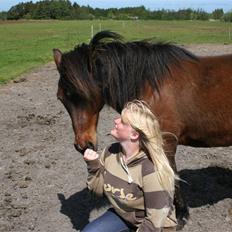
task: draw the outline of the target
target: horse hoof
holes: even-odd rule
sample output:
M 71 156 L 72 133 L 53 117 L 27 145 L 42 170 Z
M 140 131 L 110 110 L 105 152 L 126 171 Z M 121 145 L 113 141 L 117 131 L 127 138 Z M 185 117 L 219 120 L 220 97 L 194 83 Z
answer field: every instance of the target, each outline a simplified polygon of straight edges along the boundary
M 187 210 L 180 212 L 177 219 L 177 224 L 176 231 L 183 229 L 183 228 L 187 222 L 189 218 L 189 213 L 188 208 Z

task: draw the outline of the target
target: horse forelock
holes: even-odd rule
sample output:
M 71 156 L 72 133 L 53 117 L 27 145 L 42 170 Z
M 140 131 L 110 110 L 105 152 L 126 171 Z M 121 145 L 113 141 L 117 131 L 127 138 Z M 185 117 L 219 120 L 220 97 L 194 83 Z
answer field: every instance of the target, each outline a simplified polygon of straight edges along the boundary
M 92 73 L 90 59 L 90 50 L 88 45 L 84 44 L 83 44 L 80 46 L 75 47 L 75 49 L 62 55 L 62 60 L 60 70 L 61 76 L 60 81 L 61 79 L 60 84 L 65 88 L 69 90 L 71 90 L 83 98 L 90 101 L 97 94 L 96 90 L 97 90 L 95 83 L 92 77 Z
M 141 41 L 122 43 L 124 42 L 116 40 L 111 42 L 98 44 L 95 50 L 94 70 L 95 78 L 100 80 L 103 95 L 106 103 L 119 111 L 123 108 L 125 103 L 136 98 L 140 98 L 146 82 L 156 91 L 159 93 L 161 85 L 166 78 L 171 78 L 172 74 L 170 67 L 171 63 L 182 68 L 182 61 L 185 59 L 193 62 L 197 62 L 197 57 L 183 48 L 174 45 L 170 43 L 154 43 L 145 41 Z

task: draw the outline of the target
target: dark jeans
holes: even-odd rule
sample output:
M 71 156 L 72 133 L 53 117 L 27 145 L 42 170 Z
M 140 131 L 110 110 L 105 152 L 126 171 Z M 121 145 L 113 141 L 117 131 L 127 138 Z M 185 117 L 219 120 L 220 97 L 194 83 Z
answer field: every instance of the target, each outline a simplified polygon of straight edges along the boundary
M 91 222 L 85 226 L 85 228 L 80 232 L 129 232 L 134 231 L 129 228 L 129 227 L 112 209 L 110 209 L 107 211 L 101 216 Z

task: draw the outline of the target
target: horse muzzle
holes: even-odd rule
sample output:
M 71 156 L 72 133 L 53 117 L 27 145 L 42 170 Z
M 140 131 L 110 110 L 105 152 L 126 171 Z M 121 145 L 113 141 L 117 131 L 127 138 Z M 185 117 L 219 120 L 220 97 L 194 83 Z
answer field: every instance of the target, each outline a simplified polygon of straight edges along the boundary
M 84 155 L 85 150 L 88 149 L 88 148 L 96 151 L 97 149 L 97 144 L 95 147 L 94 144 L 91 142 L 87 142 L 85 147 L 82 147 L 82 146 L 78 144 L 74 144 L 75 149 L 83 155 Z

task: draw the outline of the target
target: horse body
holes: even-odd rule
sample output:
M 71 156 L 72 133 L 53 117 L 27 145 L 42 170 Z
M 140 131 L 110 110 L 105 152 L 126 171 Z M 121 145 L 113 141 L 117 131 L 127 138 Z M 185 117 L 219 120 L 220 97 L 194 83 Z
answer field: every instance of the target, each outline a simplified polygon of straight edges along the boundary
M 197 57 L 183 48 L 169 44 L 154 44 L 142 41 L 126 43 L 117 40 L 120 36 L 111 32 L 99 32 L 92 40 L 89 45 L 84 44 L 67 53 L 62 54 L 58 49 L 54 50 L 54 59 L 60 74 L 57 96 L 62 102 L 70 115 L 75 135 L 75 148 L 82 153 L 88 148 L 97 149 L 97 135 L 96 131 L 99 113 L 105 103 L 120 113 L 125 103 L 136 98 L 144 100 L 150 105 L 151 109 L 158 118 L 162 131 L 169 133 L 164 136 L 164 148 L 172 166 L 176 171 L 175 154 L 178 144 L 200 147 L 225 146 L 232 145 L 232 55 L 226 55 L 211 57 Z M 175 193 L 176 212 L 179 219 L 188 218 L 188 210 L 178 187 Z M 104 38 L 114 40 L 108 43 L 102 42 Z
M 195 63 L 185 62 L 182 69 L 178 68 L 172 68 L 172 78 L 166 78 L 160 90 L 160 94 L 155 93 L 148 85 L 145 89 L 147 94 L 141 98 L 149 103 L 155 114 L 159 119 L 160 124 L 163 131 L 168 131 L 173 133 L 179 138 L 179 144 L 197 147 L 203 147 L 226 146 L 232 145 L 232 100 L 231 96 L 232 90 L 232 55 L 223 55 L 225 56 L 205 57 L 199 57 L 199 62 Z

